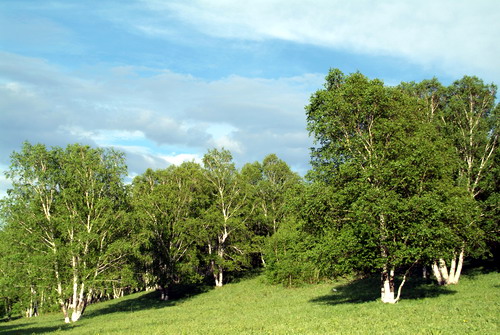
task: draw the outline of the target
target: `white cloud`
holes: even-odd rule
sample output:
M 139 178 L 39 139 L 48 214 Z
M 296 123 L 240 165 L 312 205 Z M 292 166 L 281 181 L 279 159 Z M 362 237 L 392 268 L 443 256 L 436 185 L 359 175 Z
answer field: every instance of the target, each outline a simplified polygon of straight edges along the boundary
M 208 147 L 214 147 L 219 149 L 224 148 L 229 150 L 235 153 L 241 154 L 243 153 L 242 144 L 235 140 L 234 139 L 234 134 L 238 129 L 231 125 L 226 123 L 216 123 L 212 124 L 206 129 L 207 133 L 211 134 L 213 138 L 209 143 Z
M 426 67 L 436 67 L 456 77 L 461 76 L 466 73 L 478 75 L 488 80 L 498 81 L 500 76 L 500 45 L 497 40 L 500 30 L 500 21 L 497 16 L 500 11 L 500 2 L 488 0 L 467 1 L 463 0 L 437 0 L 403 1 L 398 0 L 368 1 L 321 0 L 312 2 L 295 0 L 257 0 L 246 2 L 226 0 L 165 1 L 155 0 L 147 0 L 142 3 L 146 3 L 154 16 L 164 15 L 168 18 L 172 15 L 204 33 L 215 37 L 252 40 L 278 39 L 361 53 L 401 57 L 413 63 Z
M 243 145 L 239 142 L 228 136 L 224 135 L 216 138 L 212 141 L 210 147 L 223 148 L 228 150 L 234 153 L 240 154 L 244 154 L 244 148 L 243 150 L 244 145 Z
M 143 132 L 138 130 L 133 131 L 116 129 L 96 129 L 86 130 L 78 126 L 61 126 L 59 131 L 73 135 L 75 138 L 84 139 L 88 139 L 100 146 L 104 147 L 118 145 L 124 142 L 130 142 L 139 141 L 145 139 L 145 136 Z
M 184 162 L 189 162 L 194 161 L 198 163 L 201 163 L 202 157 L 198 154 L 174 154 L 172 155 L 159 155 L 159 157 L 169 164 L 178 165 L 182 164 Z

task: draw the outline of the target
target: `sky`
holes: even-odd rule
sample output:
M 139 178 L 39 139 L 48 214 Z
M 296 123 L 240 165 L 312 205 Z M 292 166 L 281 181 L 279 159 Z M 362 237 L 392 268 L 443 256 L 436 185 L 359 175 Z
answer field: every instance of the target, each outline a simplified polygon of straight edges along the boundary
M 224 0 L 0 0 L 0 197 L 4 196 L 10 184 L 3 174 L 10 164 L 10 153 L 20 150 L 24 141 L 62 147 L 72 143 L 88 144 L 94 147 L 113 147 L 126 153 L 130 179 L 149 168 L 158 169 L 186 161 L 199 161 L 210 148 L 225 148 L 231 151 L 237 166 L 263 159 L 267 154 L 275 153 L 301 175 L 309 169 L 310 147 L 314 144 L 306 129 L 305 107 L 314 92 L 323 87 L 324 79 L 330 68 L 338 68 L 347 74 L 359 71 L 370 78 L 379 78 L 389 85 L 436 77 L 446 86 L 465 75 L 476 75 L 488 83 L 500 84 L 500 0 L 381 0 L 377 1 L 359 0 L 254 0 L 248 1 Z

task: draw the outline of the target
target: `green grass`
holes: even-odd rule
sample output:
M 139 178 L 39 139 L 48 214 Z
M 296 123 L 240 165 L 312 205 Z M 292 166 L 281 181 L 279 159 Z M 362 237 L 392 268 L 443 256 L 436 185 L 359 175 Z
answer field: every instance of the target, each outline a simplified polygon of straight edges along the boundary
M 364 279 L 352 283 L 340 282 L 329 284 L 312 285 L 290 289 L 264 284 L 262 277 L 251 278 L 187 298 L 170 302 L 158 302 L 153 293 L 139 293 L 115 300 L 90 306 L 80 321 L 70 325 L 63 324 L 61 314 L 48 315 L 31 319 L 22 319 L 0 324 L 0 333 L 13 334 L 35 334 L 56 332 L 68 334 L 308 334 L 500 334 L 499 320 L 500 316 L 500 274 L 496 272 L 485 273 L 473 272 L 462 277 L 458 285 L 451 287 L 437 287 L 432 284 L 410 280 L 403 290 L 403 300 L 395 305 L 385 305 L 378 301 L 378 284 L 376 280 Z

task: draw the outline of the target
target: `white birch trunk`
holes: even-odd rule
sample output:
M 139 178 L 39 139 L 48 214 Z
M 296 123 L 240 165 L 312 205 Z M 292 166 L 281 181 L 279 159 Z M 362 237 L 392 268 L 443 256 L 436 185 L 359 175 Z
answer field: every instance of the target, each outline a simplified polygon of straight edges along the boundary
M 443 259 L 439 259 L 439 262 L 435 261 L 432 266 L 433 273 L 436 278 L 438 285 L 444 285 L 448 284 L 449 278 L 449 277 L 445 261 Z
M 388 237 L 385 234 L 386 227 L 385 216 L 382 214 L 380 214 L 380 229 L 382 233 L 380 238 L 381 246 L 381 255 L 384 259 L 386 263 L 383 266 L 381 277 L 382 284 L 381 287 L 381 299 L 383 303 L 395 303 L 397 302 L 394 295 L 394 267 L 390 266 L 388 262 L 388 253 L 386 248 L 384 244 Z
M 216 273 L 214 274 L 215 280 L 215 286 L 218 287 L 222 287 L 223 285 L 223 270 L 221 266 L 218 266 L 218 273 Z
M 60 279 L 57 263 L 55 263 L 54 266 L 55 267 L 54 272 L 56 278 L 57 286 L 56 290 L 58 294 L 58 301 L 64 316 L 65 323 L 70 323 L 70 319 L 68 315 L 67 305 L 66 304 L 63 298 L 62 293 L 62 285 Z
M 75 275 L 73 282 L 73 294 L 71 303 L 69 307 L 71 309 L 76 309 L 78 302 L 78 285 L 76 276 Z
M 74 322 L 78 321 L 80 318 L 82 314 L 82 311 L 78 309 L 77 309 L 73 311 L 71 317 L 71 321 Z
M 38 305 L 36 297 L 36 292 L 32 285 L 30 288 L 30 302 L 29 306 L 26 310 L 26 317 L 29 318 L 38 316 Z
M 456 282 L 454 283 L 458 283 L 458 281 L 459 281 L 463 265 L 464 257 L 464 255 L 465 251 L 463 247 L 459 255 L 459 261 L 457 267 L 456 273 L 455 274 L 455 278 Z
M 455 279 L 456 265 L 456 259 L 455 254 L 451 261 L 450 266 L 449 274 L 448 277 L 447 284 L 454 283 L 455 283 Z
M 463 265 L 464 255 L 464 248 L 462 247 L 461 251 L 458 257 L 458 263 L 456 257 L 453 257 L 450 264 L 450 269 L 448 273 L 445 261 L 442 259 L 439 260 L 439 264 L 436 262 L 434 262 L 432 268 L 433 268 L 433 272 L 439 285 L 444 285 L 457 284 L 460 278 L 461 273 Z
M 391 287 L 390 278 L 389 280 L 388 278 L 384 280 L 382 289 L 381 298 L 382 302 L 385 303 L 393 303 L 397 302 L 395 300 L 394 290 L 392 286 Z
M 444 280 L 442 276 L 440 270 L 439 272 L 439 267 L 436 261 L 434 261 L 432 265 L 432 270 L 438 284 L 439 285 L 444 285 Z
M 406 281 L 407 273 L 403 276 L 402 281 L 399 286 L 397 292 L 397 296 L 395 296 L 395 287 L 394 283 L 395 281 L 395 277 L 394 268 L 388 273 L 386 275 L 382 274 L 383 281 L 382 286 L 382 290 L 381 299 L 383 303 L 387 303 L 394 304 L 400 300 L 402 289 Z
M 439 259 L 438 267 L 442 277 L 445 283 L 448 283 L 449 279 L 449 276 L 445 260 L 443 259 Z
M 79 320 L 85 310 L 86 304 L 84 300 L 80 300 L 77 305 L 73 310 L 71 316 L 71 322 L 75 322 Z
M 85 293 L 85 284 L 81 282 L 80 286 L 80 290 L 78 290 L 78 285 L 76 285 L 76 296 L 74 290 L 73 299 L 74 299 L 71 305 L 72 312 L 71 315 L 71 322 L 75 322 L 79 320 L 83 313 L 85 309 L 86 305 L 86 301 L 84 291 Z M 74 289 L 75 291 L 75 287 L 74 285 Z
M 113 299 L 115 299 L 119 298 L 123 296 L 123 288 L 119 287 L 116 287 L 114 283 L 113 283 L 112 287 L 113 293 Z
M 397 302 L 397 299 L 395 298 L 394 283 L 394 268 L 387 272 L 387 268 L 385 268 L 382 273 L 381 299 L 383 303 L 389 303 L 393 304 Z
M 448 284 L 457 284 L 460 278 L 464 257 L 464 248 L 462 248 L 458 258 L 458 262 L 457 264 L 455 257 L 452 262 L 452 266 L 450 270 L 450 277 L 447 283 Z
M 217 248 L 217 253 L 220 259 L 223 260 L 225 255 L 224 243 L 229 235 L 226 228 L 226 224 L 224 227 L 224 231 L 223 235 L 218 237 L 219 239 L 219 244 Z M 224 269 L 221 265 L 217 265 L 217 271 L 214 272 L 215 284 L 216 287 L 222 287 L 223 285 L 223 273 Z

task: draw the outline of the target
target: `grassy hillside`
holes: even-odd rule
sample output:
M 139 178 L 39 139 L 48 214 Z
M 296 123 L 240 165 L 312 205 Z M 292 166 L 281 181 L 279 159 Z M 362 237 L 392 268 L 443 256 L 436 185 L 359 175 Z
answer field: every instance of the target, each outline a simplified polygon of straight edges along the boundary
M 8 334 L 35 334 L 57 332 L 68 334 L 263 334 L 470 334 L 491 334 L 500 333 L 500 276 L 499 272 L 481 273 L 477 271 L 463 277 L 459 285 L 447 288 L 437 287 L 431 284 L 410 280 L 403 291 L 403 300 L 395 305 L 385 305 L 378 301 L 378 281 L 367 279 L 348 284 L 344 282 L 308 286 L 290 289 L 264 284 L 261 277 L 252 278 L 188 298 L 172 302 L 158 302 L 153 293 L 139 293 L 115 300 L 90 306 L 80 321 L 73 325 L 63 325 L 61 313 L 30 319 L 21 319 L 6 323 L 0 323 L 0 332 Z

